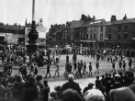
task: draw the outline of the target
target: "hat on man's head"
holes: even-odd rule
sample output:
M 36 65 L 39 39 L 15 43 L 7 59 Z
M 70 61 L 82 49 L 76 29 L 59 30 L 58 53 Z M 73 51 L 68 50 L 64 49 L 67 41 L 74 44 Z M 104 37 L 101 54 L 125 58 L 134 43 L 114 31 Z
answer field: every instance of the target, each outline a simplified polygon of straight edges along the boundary
M 92 90 L 88 90 L 84 95 L 84 97 L 85 101 L 105 101 L 105 98 L 103 94 L 100 90 L 96 89 L 90 89 Z

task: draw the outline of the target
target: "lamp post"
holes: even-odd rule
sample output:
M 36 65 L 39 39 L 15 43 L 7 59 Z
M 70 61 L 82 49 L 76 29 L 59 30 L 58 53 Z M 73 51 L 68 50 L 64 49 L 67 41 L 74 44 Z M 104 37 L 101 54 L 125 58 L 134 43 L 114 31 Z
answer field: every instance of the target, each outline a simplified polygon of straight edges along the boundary
M 29 41 L 29 47 L 28 48 L 30 49 L 28 49 L 30 53 L 32 53 L 36 51 L 36 42 L 38 38 L 38 33 L 36 29 L 35 15 L 35 0 L 33 0 L 32 7 L 32 20 L 31 29 L 28 35 Z
M 33 0 L 32 5 L 32 20 L 31 29 L 28 35 L 29 40 L 29 44 L 27 50 L 30 56 L 31 59 L 32 54 L 36 52 L 37 47 L 36 42 L 38 38 L 38 33 L 36 29 L 35 15 L 35 0 Z

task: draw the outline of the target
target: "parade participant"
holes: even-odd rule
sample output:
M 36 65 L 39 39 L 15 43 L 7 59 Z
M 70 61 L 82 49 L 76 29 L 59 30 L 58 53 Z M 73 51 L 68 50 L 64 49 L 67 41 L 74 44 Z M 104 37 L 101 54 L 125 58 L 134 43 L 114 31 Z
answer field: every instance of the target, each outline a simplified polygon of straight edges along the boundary
M 89 63 L 89 75 L 91 78 L 92 74 L 92 66 L 90 61 Z
M 78 76 L 81 77 L 82 77 L 82 72 L 81 74 L 83 63 L 82 65 L 82 61 L 78 62 Z
M 129 69 L 133 68 L 132 67 L 132 58 L 130 58 L 128 62 Z
M 86 71 L 86 66 L 87 68 L 86 63 L 85 61 L 83 64 L 83 73 L 81 73 L 85 76 L 87 72 Z
M 19 71 L 21 74 L 24 79 L 27 75 L 27 68 L 26 64 L 22 64 L 19 69 Z
M 34 75 L 36 76 L 38 73 L 38 68 L 37 64 L 34 64 Z
M 122 60 L 120 58 L 119 63 L 119 69 L 122 70 Z
M 126 71 L 126 63 L 124 59 L 123 62 L 123 71 Z
M 75 71 L 77 66 L 76 65 L 77 58 L 77 55 L 74 51 L 73 57 L 73 61 L 74 69 Z
M 113 60 L 112 63 L 112 72 L 115 73 L 116 72 L 115 65 L 115 60 Z
M 97 72 L 99 75 L 99 61 L 96 61 L 96 66 Z
M 33 62 L 30 66 L 30 74 L 34 75 L 35 69 L 34 68 L 34 64 Z
M 60 59 L 56 58 L 56 64 L 55 62 L 56 68 L 54 77 L 57 76 L 59 77 L 60 76 L 59 69 L 59 60 Z
M 51 63 L 50 65 L 50 60 L 48 58 L 47 63 L 47 69 L 45 78 L 49 77 L 48 76 L 48 74 L 50 78 L 51 76 L 50 67 Z

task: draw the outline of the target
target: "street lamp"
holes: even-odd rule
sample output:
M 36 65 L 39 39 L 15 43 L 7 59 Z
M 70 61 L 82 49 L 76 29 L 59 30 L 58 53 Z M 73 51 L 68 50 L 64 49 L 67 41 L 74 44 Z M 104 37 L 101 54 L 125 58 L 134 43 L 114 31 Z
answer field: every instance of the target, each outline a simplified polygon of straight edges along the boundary
M 32 20 L 31 29 L 28 35 L 29 41 L 28 51 L 31 55 L 32 54 L 36 51 L 37 47 L 36 42 L 38 38 L 38 33 L 36 29 L 35 16 L 35 0 L 33 0 L 32 7 Z

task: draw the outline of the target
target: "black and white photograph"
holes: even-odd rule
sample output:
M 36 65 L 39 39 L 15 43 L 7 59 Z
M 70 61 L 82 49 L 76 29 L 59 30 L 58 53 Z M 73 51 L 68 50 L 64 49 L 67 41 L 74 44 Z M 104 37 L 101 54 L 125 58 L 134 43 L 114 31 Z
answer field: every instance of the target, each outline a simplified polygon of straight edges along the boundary
M 0 0 L 0 101 L 135 101 L 135 0 Z

